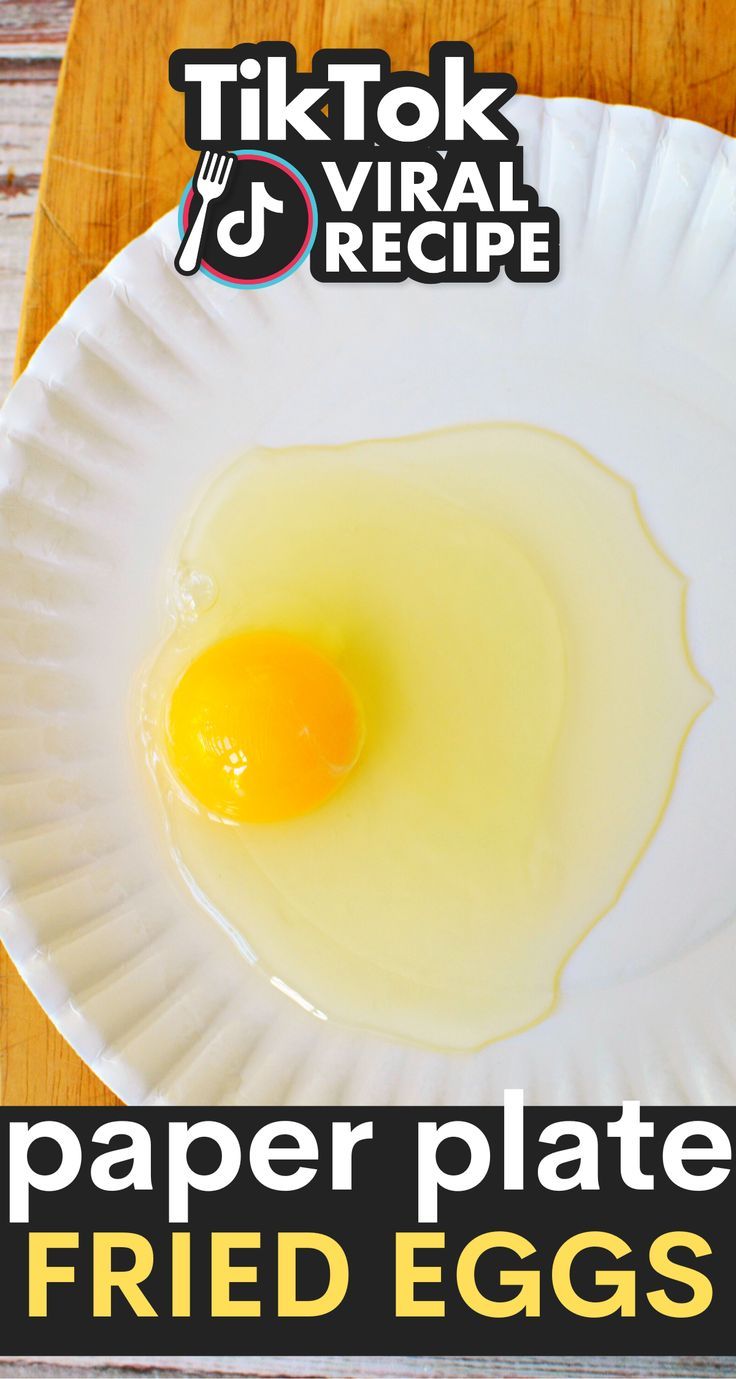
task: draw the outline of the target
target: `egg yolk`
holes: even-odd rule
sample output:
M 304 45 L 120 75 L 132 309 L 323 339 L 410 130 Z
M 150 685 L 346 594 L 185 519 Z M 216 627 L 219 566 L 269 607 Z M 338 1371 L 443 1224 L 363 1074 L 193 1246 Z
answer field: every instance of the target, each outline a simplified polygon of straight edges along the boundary
M 196 657 L 178 680 L 170 700 L 166 729 L 167 749 L 171 766 L 182 785 L 209 813 L 237 823 L 263 823 L 289 819 L 317 808 L 336 791 L 358 760 L 363 740 L 362 714 L 354 692 L 338 667 L 311 645 L 277 631 L 255 631 L 232 636 L 213 645 Z

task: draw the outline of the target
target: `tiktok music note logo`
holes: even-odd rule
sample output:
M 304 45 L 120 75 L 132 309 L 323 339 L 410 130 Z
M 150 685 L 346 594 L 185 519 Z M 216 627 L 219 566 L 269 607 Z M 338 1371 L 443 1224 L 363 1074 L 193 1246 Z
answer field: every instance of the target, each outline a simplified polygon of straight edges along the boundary
M 244 149 L 231 154 L 208 150 L 202 152 L 194 177 L 183 194 L 179 213 L 181 243 L 174 263 L 179 273 L 188 277 L 200 270 L 218 281 L 238 288 L 257 288 L 275 283 L 295 270 L 308 257 L 317 231 L 317 211 L 313 192 L 299 171 L 282 157 L 254 149 Z

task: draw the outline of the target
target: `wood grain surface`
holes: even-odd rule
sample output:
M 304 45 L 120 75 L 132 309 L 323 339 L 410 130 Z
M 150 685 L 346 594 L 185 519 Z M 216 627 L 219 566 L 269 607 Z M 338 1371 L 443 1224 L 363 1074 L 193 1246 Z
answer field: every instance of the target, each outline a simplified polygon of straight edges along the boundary
M 416 6 L 401 0 L 235 0 L 207 5 L 197 0 L 78 0 L 63 68 L 36 215 L 17 358 L 19 369 L 71 299 L 117 250 L 176 202 L 194 161 L 183 140 L 183 99 L 167 85 L 167 59 L 176 46 L 224 46 L 238 40 L 286 37 L 293 41 L 304 64 L 319 46 L 372 45 L 387 48 L 397 65 L 424 68 L 429 44 L 438 38 L 464 38 L 475 43 L 479 67 L 511 70 L 523 91 L 548 95 L 576 95 L 639 104 L 706 122 L 733 133 L 736 116 L 736 31 L 734 0 L 439 0 Z M 115 1099 L 61 1040 L 4 957 L 0 977 L 3 997 L 0 1054 L 5 1104 L 107 1104 Z M 45 10 L 47 34 L 64 33 L 65 0 L 37 0 L 37 4 L 2 0 L 0 43 L 29 32 L 33 15 Z M 33 49 L 27 58 L 38 74 L 50 71 L 47 60 Z

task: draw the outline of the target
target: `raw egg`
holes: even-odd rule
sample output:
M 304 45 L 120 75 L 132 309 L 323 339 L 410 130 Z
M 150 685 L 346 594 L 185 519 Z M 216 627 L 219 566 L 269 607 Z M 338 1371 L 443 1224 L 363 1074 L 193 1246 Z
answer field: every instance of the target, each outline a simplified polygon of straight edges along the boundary
M 488 424 L 396 440 L 251 452 L 214 480 L 193 514 L 169 578 L 171 626 L 142 676 L 137 718 L 165 826 L 161 836 L 191 892 L 243 938 L 266 972 L 323 1015 L 435 1046 L 466 1049 L 511 1034 L 543 1018 L 554 1006 L 561 970 L 577 943 L 614 904 L 664 816 L 687 732 L 711 697 L 687 646 L 685 578 L 656 544 L 630 485 L 565 438 L 522 425 Z
M 167 720 L 167 751 L 175 774 L 197 802 L 212 816 L 239 822 L 267 822 L 289 818 L 318 806 L 336 790 L 359 756 L 362 739 L 362 716 L 353 692 L 340 671 L 313 647 L 279 631 L 260 631 L 230 637 L 207 648 L 187 667 L 172 693 Z

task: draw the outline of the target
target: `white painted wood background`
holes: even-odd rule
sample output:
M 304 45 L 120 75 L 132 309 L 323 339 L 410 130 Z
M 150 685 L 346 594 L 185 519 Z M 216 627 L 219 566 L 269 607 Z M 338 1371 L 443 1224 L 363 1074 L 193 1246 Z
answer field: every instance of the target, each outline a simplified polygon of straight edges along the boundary
M 11 381 L 16 336 L 33 216 L 60 65 L 74 0 L 0 0 L 0 402 L 5 396 Z
M 73 0 L 0 0 L 0 402 L 10 385 L 25 270 L 49 124 Z M 651 1378 L 735 1379 L 736 1357 L 683 1359 L 528 1358 L 510 1359 L 488 1357 L 404 1358 L 344 1357 L 340 1358 L 196 1357 L 32 1357 L 0 1356 L 0 1378 L 57 1379 L 128 1376 L 190 1376 L 264 1379 L 430 1379 L 581 1379 L 585 1376 L 647 1376 Z
M 604 1379 L 626 1379 L 630 1376 L 653 1379 L 732 1379 L 736 1372 L 733 1359 L 682 1359 L 674 1358 L 612 1359 L 589 1357 L 534 1358 L 454 1357 L 376 1358 L 372 1357 L 306 1358 L 282 1357 L 182 1357 L 151 1356 L 108 1359 L 101 1357 L 53 1357 L 36 1361 L 21 1357 L 0 1357 L 0 1379 L 91 1379 L 99 1375 L 109 1379 L 151 1379 L 155 1375 L 167 1379 Z

